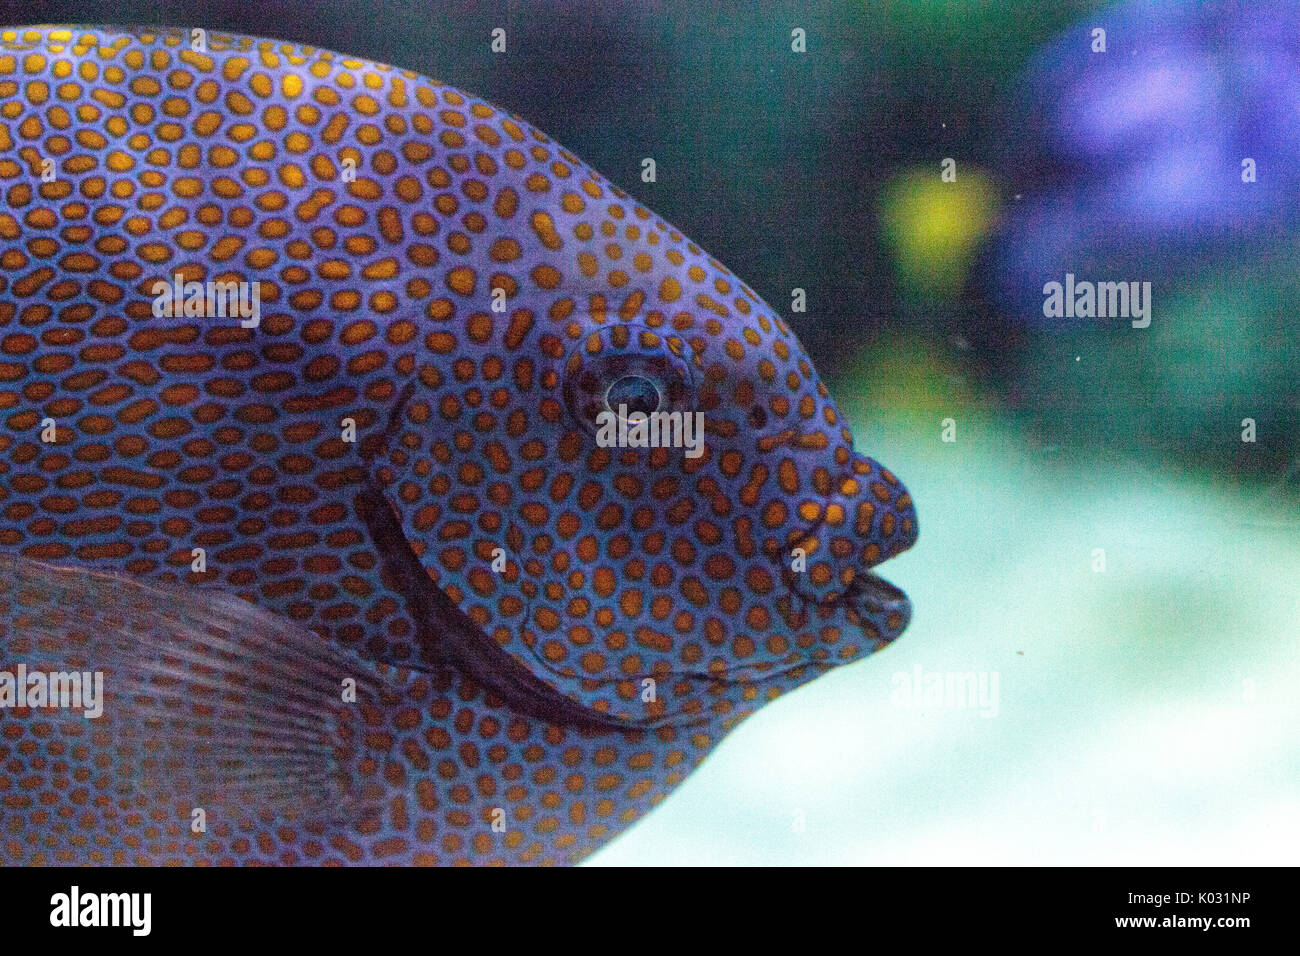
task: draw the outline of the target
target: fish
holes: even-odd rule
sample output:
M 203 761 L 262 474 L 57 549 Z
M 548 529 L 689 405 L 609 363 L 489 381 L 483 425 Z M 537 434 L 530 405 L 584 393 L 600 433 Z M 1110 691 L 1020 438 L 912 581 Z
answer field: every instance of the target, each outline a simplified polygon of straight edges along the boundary
M 661 803 L 739 722 L 782 694 L 892 643 L 912 619 L 907 595 L 871 570 L 917 540 L 916 506 L 897 476 L 853 447 L 853 435 L 789 326 L 755 292 L 666 221 L 528 123 L 456 88 L 396 67 L 277 40 L 169 28 L 46 27 L 0 31 L 0 861 L 12 864 L 217 865 L 564 865 L 578 863 Z M 699 450 L 633 440 L 634 425 L 654 415 L 703 425 Z M 612 413 L 626 442 L 599 440 Z

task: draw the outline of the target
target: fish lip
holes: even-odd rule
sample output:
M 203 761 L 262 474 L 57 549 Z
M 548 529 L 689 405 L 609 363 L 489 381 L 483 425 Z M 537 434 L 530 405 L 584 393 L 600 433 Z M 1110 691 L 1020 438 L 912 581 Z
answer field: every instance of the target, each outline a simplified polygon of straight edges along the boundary
M 905 619 L 900 630 L 904 627 L 910 618 L 912 605 L 905 592 L 872 570 L 863 569 L 858 571 L 841 598 L 835 600 L 842 601 L 860 615 L 885 616 L 896 613 L 903 615 Z
M 910 624 L 913 608 L 911 601 L 903 590 L 870 569 L 858 568 L 852 582 L 841 593 L 819 600 L 802 593 L 795 582 L 787 581 L 787 592 L 794 605 L 781 612 L 786 624 L 795 631 L 838 619 L 860 630 L 882 646 L 896 640 Z

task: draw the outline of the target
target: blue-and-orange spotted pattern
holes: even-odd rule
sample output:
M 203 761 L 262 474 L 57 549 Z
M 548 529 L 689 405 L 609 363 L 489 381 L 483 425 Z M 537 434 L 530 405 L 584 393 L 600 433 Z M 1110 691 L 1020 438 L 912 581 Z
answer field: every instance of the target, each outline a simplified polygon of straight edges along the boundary
M 916 540 L 916 511 L 895 475 L 853 449 L 849 430 L 790 329 L 752 290 L 663 220 L 537 130 L 468 94 L 404 70 L 272 40 L 209 34 L 201 51 L 179 30 L 42 28 L 0 32 L 0 546 L 15 581 L 87 616 L 121 599 L 137 609 L 170 593 L 199 633 L 202 602 L 228 594 L 269 612 L 248 627 L 307 638 L 343 673 L 364 673 L 362 703 L 321 714 L 333 812 L 274 800 L 212 812 L 206 834 L 192 834 L 185 786 L 167 794 L 106 770 L 87 730 L 24 711 L 0 712 L 0 858 L 12 862 L 250 862 L 553 863 L 578 861 L 655 805 L 746 715 L 783 692 L 884 646 L 907 626 L 907 600 L 868 571 Z M 590 418 L 612 380 L 628 375 L 655 382 L 665 409 L 704 413 L 705 451 L 599 447 Z M 155 318 L 152 289 L 179 274 L 188 280 L 261 283 L 261 325 L 214 317 Z M 36 652 L 15 624 L 18 583 L 0 594 L 10 614 L 0 667 Z M 328 696 L 337 684 L 333 672 L 304 681 Z M 301 770 L 288 749 L 264 766 Z M 190 570 L 196 547 L 207 555 L 206 571 Z

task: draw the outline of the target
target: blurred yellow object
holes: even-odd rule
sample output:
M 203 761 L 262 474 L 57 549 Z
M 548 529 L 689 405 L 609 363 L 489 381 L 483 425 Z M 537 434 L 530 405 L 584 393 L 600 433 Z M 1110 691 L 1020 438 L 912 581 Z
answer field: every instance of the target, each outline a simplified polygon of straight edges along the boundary
M 994 223 L 997 202 L 994 188 L 983 172 L 957 162 L 954 181 L 943 182 L 938 161 L 932 167 L 908 169 L 889 180 L 881 191 L 879 205 L 882 236 L 893 257 L 904 291 L 928 298 L 952 298 L 963 289 L 976 247 Z

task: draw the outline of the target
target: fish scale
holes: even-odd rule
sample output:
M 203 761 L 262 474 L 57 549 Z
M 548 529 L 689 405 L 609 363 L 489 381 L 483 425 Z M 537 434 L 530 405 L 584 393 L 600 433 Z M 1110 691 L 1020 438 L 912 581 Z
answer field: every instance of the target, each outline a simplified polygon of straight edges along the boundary
M 10 862 L 437 863 L 577 862 L 657 804 L 748 714 L 785 691 L 888 644 L 906 627 L 911 606 L 869 569 L 916 540 L 915 506 L 895 475 L 861 454 L 794 335 L 754 292 L 670 225 L 527 123 L 456 89 L 407 71 L 279 41 L 212 34 L 201 51 L 181 31 L 54 27 L 0 32 L 0 549 L 1 665 L 102 666 L 112 686 L 100 737 L 121 742 L 122 767 L 103 775 L 78 717 L 31 708 L 0 712 L 0 846 Z M 594 419 L 611 383 L 626 378 L 668 412 L 702 413 L 704 453 L 693 459 L 677 448 L 601 447 Z M 157 314 L 156 297 L 177 279 L 259 284 L 257 327 L 230 316 Z M 240 702 L 215 718 L 206 701 Z M 191 830 L 195 807 L 203 807 L 207 830 Z

